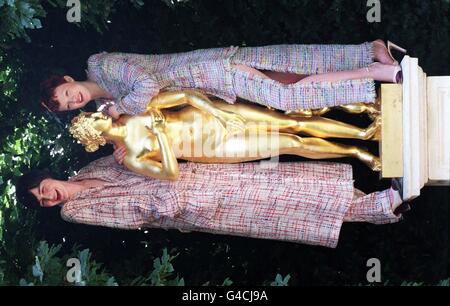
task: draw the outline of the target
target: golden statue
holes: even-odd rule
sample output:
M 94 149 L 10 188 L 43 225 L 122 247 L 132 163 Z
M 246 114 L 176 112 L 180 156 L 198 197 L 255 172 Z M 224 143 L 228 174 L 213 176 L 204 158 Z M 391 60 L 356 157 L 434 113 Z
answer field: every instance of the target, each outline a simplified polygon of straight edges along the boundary
M 378 140 L 380 125 L 377 108 L 372 105 L 360 104 L 341 106 L 345 111 L 353 113 L 367 112 L 374 119 L 372 124 L 365 129 L 318 116 L 330 110 L 326 108 L 317 110 L 301 110 L 285 113 L 248 103 L 230 104 L 217 99 L 212 101 L 202 94 L 193 90 L 163 92 L 151 100 L 145 113 L 135 116 L 123 115 L 117 120 L 113 122 L 111 118 L 100 113 L 83 113 L 73 119 L 70 131 L 89 152 L 97 150 L 99 146 L 109 141 L 118 146 L 126 146 L 127 154 L 123 162 L 128 169 L 137 173 L 160 179 L 176 180 L 178 176 L 178 159 L 203 163 L 236 163 L 261 159 L 284 154 L 289 154 L 314 159 L 356 157 L 375 171 L 380 171 L 381 164 L 379 158 L 361 148 L 332 142 L 321 138 L 350 138 L 366 140 Z M 301 137 L 296 134 L 308 135 L 313 137 Z

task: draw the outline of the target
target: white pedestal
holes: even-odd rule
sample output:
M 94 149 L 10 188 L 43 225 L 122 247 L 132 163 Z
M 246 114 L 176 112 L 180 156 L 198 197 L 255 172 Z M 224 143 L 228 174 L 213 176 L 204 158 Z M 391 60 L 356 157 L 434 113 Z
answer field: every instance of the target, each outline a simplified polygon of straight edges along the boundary
M 443 185 L 449 185 L 450 179 L 450 77 L 427 77 L 418 63 L 418 59 L 405 56 L 401 63 L 403 74 L 402 94 L 403 98 L 403 200 L 410 200 L 420 195 L 420 189 L 426 185 L 436 184 Z

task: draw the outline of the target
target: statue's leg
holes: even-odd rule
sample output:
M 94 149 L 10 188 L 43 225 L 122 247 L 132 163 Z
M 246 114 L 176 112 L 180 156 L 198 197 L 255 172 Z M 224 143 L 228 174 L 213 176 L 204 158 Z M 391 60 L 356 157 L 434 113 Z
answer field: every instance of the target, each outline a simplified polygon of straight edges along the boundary
M 289 135 L 285 134 L 280 136 L 280 154 L 293 154 L 304 157 L 314 159 L 338 158 L 345 157 L 352 157 L 357 158 L 374 171 L 381 171 L 381 163 L 379 159 L 369 152 L 355 146 L 352 146 L 335 143 L 323 139 L 312 137 L 307 137 L 301 138 L 295 135 Z
M 310 137 L 304 138 L 295 135 L 284 133 L 269 133 L 260 135 L 238 136 L 225 139 L 223 145 L 217 148 L 215 160 L 210 160 L 210 162 L 226 162 L 230 163 L 257 160 L 264 158 L 286 154 L 290 154 L 313 159 L 320 159 L 350 157 L 354 157 L 359 159 L 373 170 L 376 171 L 381 171 L 381 164 L 379 158 L 368 152 L 358 147 L 334 143 L 323 139 Z
M 360 114 L 365 113 L 367 114 L 373 119 L 381 113 L 380 107 L 380 103 L 370 103 L 372 104 L 364 103 L 353 103 L 355 104 L 340 105 L 338 108 L 348 113 L 355 114 Z
M 301 133 L 320 138 L 348 138 L 364 140 L 379 140 L 374 138 L 381 126 L 381 120 L 376 120 L 367 128 L 362 128 L 342 122 L 317 116 L 312 116 L 314 117 L 292 118 L 297 120 L 297 125 L 289 127 L 287 130 L 294 133 Z
M 256 128 L 261 131 L 284 132 L 297 134 L 301 133 L 315 137 L 326 138 L 348 138 L 366 140 L 375 140 L 374 136 L 380 128 L 381 123 L 378 119 L 367 128 L 361 128 L 345 123 L 331 119 L 315 116 L 309 117 L 286 115 L 279 112 L 262 108 L 250 106 L 246 104 L 237 104 L 233 105 L 225 104 L 221 104 L 219 108 L 241 114 L 247 121 L 247 128 L 251 129 Z
M 344 105 L 337 106 L 336 108 L 348 113 L 353 114 L 367 114 L 374 121 L 378 115 L 379 116 L 381 112 L 380 108 L 381 108 L 379 103 L 364 103 L 356 103 Z M 316 109 L 299 109 L 291 111 L 286 111 L 285 114 L 290 116 L 303 117 L 321 116 L 329 112 L 333 108 L 327 107 Z

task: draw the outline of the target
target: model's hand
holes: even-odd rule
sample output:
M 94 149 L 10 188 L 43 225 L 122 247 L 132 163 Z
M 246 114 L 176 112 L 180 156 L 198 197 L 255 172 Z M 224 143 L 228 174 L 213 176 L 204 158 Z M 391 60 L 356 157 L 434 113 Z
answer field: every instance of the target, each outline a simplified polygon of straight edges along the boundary
M 165 119 L 163 114 L 157 109 L 153 108 L 150 110 L 150 114 L 152 119 L 152 126 L 148 127 L 147 127 L 151 132 L 155 134 L 159 133 L 163 131 L 165 127 Z
M 118 164 L 123 164 L 123 161 L 127 154 L 127 151 L 126 146 L 123 145 L 117 146 L 114 144 L 114 151 L 113 155 L 115 160 Z
M 221 110 L 216 117 L 227 131 L 230 134 L 237 134 L 242 133 L 245 131 L 246 127 L 246 121 L 244 117 L 238 114 L 231 112 Z
M 119 118 L 120 116 L 120 115 L 117 110 L 115 105 L 110 106 L 107 110 L 106 113 L 106 114 L 111 117 L 115 120 Z

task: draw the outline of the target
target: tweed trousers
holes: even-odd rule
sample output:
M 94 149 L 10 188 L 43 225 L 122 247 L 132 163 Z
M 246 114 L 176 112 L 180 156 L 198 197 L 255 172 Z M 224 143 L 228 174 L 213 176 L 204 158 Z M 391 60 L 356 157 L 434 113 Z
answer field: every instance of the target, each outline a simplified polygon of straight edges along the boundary
M 361 102 L 374 103 L 376 97 L 374 80 L 369 78 L 331 82 L 327 81 L 298 82 L 293 84 L 284 84 L 269 78 L 265 78 L 248 72 L 232 68 L 232 79 L 234 91 L 237 96 L 246 100 L 282 110 L 311 109 Z M 306 45 L 302 44 L 239 48 L 230 60 L 232 64 L 245 65 L 260 70 L 283 72 L 309 75 L 348 70 L 352 70 L 366 67 L 373 62 L 373 43 L 367 42 L 359 45 Z

